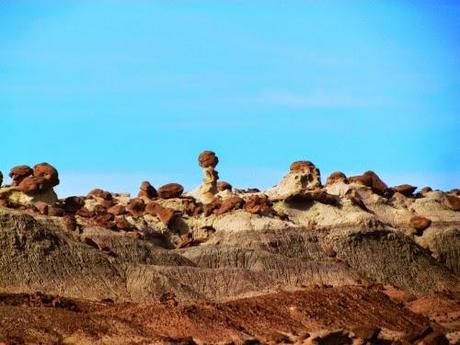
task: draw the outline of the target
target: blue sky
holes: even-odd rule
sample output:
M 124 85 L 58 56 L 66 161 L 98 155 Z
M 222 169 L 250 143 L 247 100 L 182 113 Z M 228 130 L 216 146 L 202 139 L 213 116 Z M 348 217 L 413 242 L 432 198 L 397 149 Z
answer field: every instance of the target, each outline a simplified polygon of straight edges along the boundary
M 175 181 L 191 188 L 200 183 L 201 173 L 196 162 L 197 155 L 204 149 L 215 150 L 220 158 L 218 169 L 222 179 L 241 187 L 268 187 L 280 180 L 293 160 L 310 159 L 320 168 L 324 179 L 331 171 L 340 170 L 349 175 L 373 169 L 389 184 L 408 183 L 446 189 L 460 186 L 460 5 L 454 1 L 156 1 L 0 1 L 0 170 L 5 173 L 14 165 L 48 161 L 59 169 L 61 176 L 60 195 L 83 194 L 93 187 L 101 187 L 109 190 L 135 192 L 141 181 L 147 179 L 155 185 Z

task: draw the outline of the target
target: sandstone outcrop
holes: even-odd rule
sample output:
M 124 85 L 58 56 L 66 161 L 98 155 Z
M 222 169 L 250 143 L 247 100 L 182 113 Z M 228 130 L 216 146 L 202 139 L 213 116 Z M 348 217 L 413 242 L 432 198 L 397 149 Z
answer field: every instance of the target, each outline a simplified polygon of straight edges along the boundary
M 163 199 L 177 198 L 181 196 L 184 190 L 183 186 L 177 183 L 170 183 L 162 186 L 158 189 L 158 196 Z
M 51 187 L 57 186 L 59 183 L 59 179 L 58 172 L 54 167 L 49 164 L 44 162 L 39 164 L 35 165 L 33 169 L 33 175 L 38 177 L 42 177 L 46 179 Z
M 133 216 L 134 216 L 138 217 L 143 215 L 144 214 L 145 206 L 143 199 L 139 198 L 130 199 L 126 207 L 126 211 Z
M 291 164 L 289 173 L 274 187 L 264 192 L 272 201 L 280 200 L 284 200 L 295 195 L 304 193 L 305 191 L 318 189 L 322 187 L 319 168 L 318 170 L 314 164 L 309 161 L 296 161 Z

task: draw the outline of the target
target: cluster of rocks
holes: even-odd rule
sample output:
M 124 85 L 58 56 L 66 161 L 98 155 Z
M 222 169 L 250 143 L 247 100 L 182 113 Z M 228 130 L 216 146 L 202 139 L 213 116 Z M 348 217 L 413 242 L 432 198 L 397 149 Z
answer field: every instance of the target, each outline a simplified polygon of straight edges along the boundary
M 220 216 L 226 213 L 238 210 L 265 217 L 277 217 L 283 220 L 289 219 L 284 213 L 275 210 L 274 204 L 281 202 L 290 205 L 298 203 L 315 202 L 340 207 L 345 200 L 367 212 L 372 213 L 361 198 L 358 188 L 364 188 L 388 200 L 400 196 L 408 198 L 419 198 L 431 192 L 431 188 L 426 187 L 415 193 L 417 187 L 406 184 L 390 187 L 374 172 L 368 170 L 361 175 L 347 177 L 343 172 L 334 172 L 327 178 L 325 186 L 322 184 L 320 171 L 311 161 L 296 161 L 291 164 L 288 173 L 276 186 L 263 192 L 256 189 L 241 190 L 235 189 L 228 182 L 220 181 L 216 167 L 219 161 L 217 155 L 211 151 L 203 151 L 198 158 L 198 164 L 203 170 L 203 182 L 197 190 L 184 194 L 184 187 L 177 183 L 168 183 L 156 189 L 149 181 L 142 182 L 137 197 L 131 198 L 126 195 L 114 194 L 101 189 L 94 189 L 86 196 L 72 196 L 59 201 L 53 189 L 59 182 L 58 171 L 48 163 L 41 163 L 31 167 L 24 165 L 14 167 L 10 170 L 11 184 L 0 188 L 0 206 L 27 209 L 43 215 L 63 217 L 67 226 L 74 231 L 80 224 L 101 226 L 108 229 L 130 231 L 136 229 L 136 219 L 145 216 L 155 217 L 167 227 L 172 227 L 178 217 L 199 217 Z M 455 211 L 460 211 L 460 190 L 454 190 L 444 195 L 445 206 Z M 410 226 L 420 233 L 431 225 L 431 220 L 415 214 L 410 220 Z M 0 187 L 4 177 L 0 172 Z

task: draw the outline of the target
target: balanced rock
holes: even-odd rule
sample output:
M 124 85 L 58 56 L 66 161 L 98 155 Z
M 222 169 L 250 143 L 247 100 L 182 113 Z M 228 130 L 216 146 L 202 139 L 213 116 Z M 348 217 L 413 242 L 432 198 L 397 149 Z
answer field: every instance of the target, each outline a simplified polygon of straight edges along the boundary
M 314 164 L 309 161 L 296 161 L 291 164 L 289 173 L 274 187 L 266 191 L 266 193 L 271 200 L 284 200 L 297 194 L 300 194 L 308 190 L 314 190 L 322 187 L 321 183 L 320 172 Z
M 184 190 L 183 186 L 177 183 L 171 183 L 161 186 L 158 190 L 158 195 L 159 197 L 164 199 L 177 198 L 181 196 Z
M 215 153 L 212 151 L 204 151 L 199 155 L 198 160 L 200 167 L 205 168 L 211 167 L 214 168 L 217 166 L 219 160 Z
M 57 186 L 59 183 L 58 171 L 51 165 L 45 162 L 44 162 L 34 166 L 33 171 L 33 175 L 36 176 L 42 177 L 46 179 L 52 187 Z
M 28 195 L 33 195 L 41 193 L 52 188 L 48 180 L 43 177 L 33 176 L 28 176 L 21 181 L 18 186 L 18 190 Z
M 402 184 L 404 185 L 399 185 L 392 188 L 393 190 L 394 191 L 402 194 L 408 197 L 412 196 L 414 191 L 418 188 L 417 187 L 406 184 Z
M 30 167 L 26 165 L 19 165 L 21 166 L 16 166 L 11 169 L 9 175 L 11 177 L 12 181 L 12 186 L 18 186 L 23 179 L 29 176 L 33 175 L 33 169 Z
M 138 194 L 138 197 L 143 197 L 148 199 L 152 199 L 157 197 L 158 195 L 157 190 L 147 181 L 143 181 L 140 187 L 140 190 Z
M 348 180 L 346 176 L 343 172 L 338 171 L 330 174 L 328 178 L 327 177 L 326 186 L 328 186 L 337 183 L 341 182 L 344 183 L 348 183 Z
M 355 183 L 363 185 L 371 188 L 373 192 L 382 196 L 391 196 L 391 191 L 385 183 L 381 180 L 377 174 L 372 171 L 366 171 L 364 174 L 356 176 L 349 177 L 348 179 L 349 183 Z
M 411 227 L 418 231 L 422 231 L 428 228 L 431 224 L 431 220 L 427 218 L 420 216 L 414 216 L 410 219 L 410 223 Z

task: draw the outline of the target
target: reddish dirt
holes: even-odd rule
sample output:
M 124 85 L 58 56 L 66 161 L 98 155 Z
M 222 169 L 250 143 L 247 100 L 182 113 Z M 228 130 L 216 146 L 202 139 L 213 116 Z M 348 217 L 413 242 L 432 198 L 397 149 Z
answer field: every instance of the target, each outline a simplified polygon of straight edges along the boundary
M 179 304 L 172 295 L 166 295 L 158 302 L 146 304 L 115 304 L 110 301 L 95 302 L 69 299 L 37 294 L 0 294 L 0 343 L 13 344 L 97 343 L 149 344 L 154 343 L 213 343 L 232 340 L 239 344 L 248 339 L 258 339 L 263 342 L 277 343 L 284 337 L 292 342 L 308 332 L 324 330 L 388 329 L 414 341 L 437 329 L 443 331 L 441 327 L 424 316 L 415 313 L 391 299 L 379 289 L 354 286 L 336 288 L 315 287 L 293 292 L 282 292 L 221 303 L 199 301 L 191 305 Z M 431 309 L 420 299 L 409 304 L 410 309 L 422 314 Z M 459 302 L 442 304 L 441 309 Z

